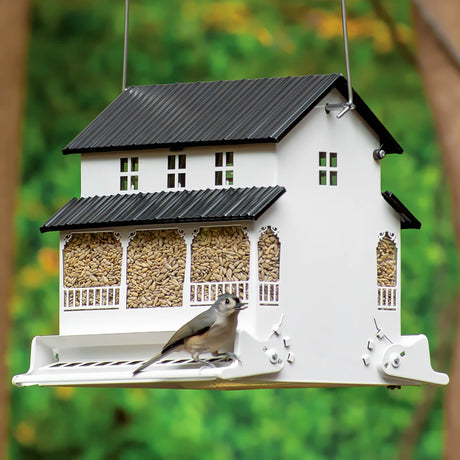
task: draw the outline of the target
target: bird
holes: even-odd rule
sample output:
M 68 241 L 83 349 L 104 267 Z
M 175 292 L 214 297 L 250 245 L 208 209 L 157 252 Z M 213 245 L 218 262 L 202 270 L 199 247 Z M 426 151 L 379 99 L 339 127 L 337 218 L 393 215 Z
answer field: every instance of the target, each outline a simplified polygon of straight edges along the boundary
M 239 312 L 247 308 L 247 305 L 241 302 L 237 295 L 226 293 L 219 296 L 213 305 L 207 310 L 199 314 L 177 330 L 164 346 L 161 352 L 138 367 L 132 372 L 134 376 L 172 352 L 184 349 L 191 354 L 193 360 L 214 367 L 210 362 L 200 359 L 200 354 L 209 352 L 215 356 L 219 356 L 219 351 L 228 341 L 232 336 L 236 330 Z M 234 353 L 228 352 L 224 352 L 225 355 L 240 362 L 239 358 Z

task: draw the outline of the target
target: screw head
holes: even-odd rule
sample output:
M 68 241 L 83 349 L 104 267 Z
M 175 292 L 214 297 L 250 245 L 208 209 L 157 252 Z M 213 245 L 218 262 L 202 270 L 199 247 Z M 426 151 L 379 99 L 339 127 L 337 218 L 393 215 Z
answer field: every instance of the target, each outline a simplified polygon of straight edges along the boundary
M 396 354 L 396 353 L 392 355 L 390 361 L 393 367 L 395 368 L 399 367 L 400 363 L 400 358 L 399 354 Z
M 386 152 L 383 149 L 379 148 L 380 149 L 375 149 L 373 152 L 373 157 L 377 162 L 377 160 L 381 160 L 386 156 Z

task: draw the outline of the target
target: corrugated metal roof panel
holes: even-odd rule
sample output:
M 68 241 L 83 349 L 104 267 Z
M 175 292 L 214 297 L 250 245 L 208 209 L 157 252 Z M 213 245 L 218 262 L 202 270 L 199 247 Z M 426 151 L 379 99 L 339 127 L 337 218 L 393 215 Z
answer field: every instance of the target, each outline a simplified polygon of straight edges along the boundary
M 70 229 L 96 228 L 108 226 L 125 226 L 130 225 L 175 223 L 186 222 L 203 222 L 233 220 L 256 220 L 287 190 L 279 185 L 270 187 L 230 188 L 167 192 L 124 194 L 78 198 L 74 198 L 65 205 L 40 228 L 42 232 Z
M 127 150 L 149 148 L 175 148 L 197 145 L 213 145 L 264 142 L 277 142 L 293 128 L 331 89 L 335 88 L 346 97 L 347 86 L 345 78 L 339 74 L 227 81 L 182 83 L 130 87 L 122 93 L 64 149 L 64 153 L 78 153 L 115 150 Z M 373 130 L 378 134 L 387 153 L 401 153 L 402 149 L 359 96 L 355 93 L 356 109 Z

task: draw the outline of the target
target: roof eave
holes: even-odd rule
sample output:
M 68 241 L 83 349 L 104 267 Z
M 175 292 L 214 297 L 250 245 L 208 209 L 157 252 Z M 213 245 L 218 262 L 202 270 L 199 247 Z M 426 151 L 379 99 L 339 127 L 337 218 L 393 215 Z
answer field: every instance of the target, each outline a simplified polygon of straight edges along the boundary
M 175 224 L 181 224 L 205 222 L 212 222 L 245 221 L 255 221 L 259 217 L 252 215 L 245 216 L 229 217 L 190 219 L 185 218 L 171 219 L 163 219 L 139 221 L 120 221 L 97 223 L 84 223 L 75 225 L 49 226 L 44 225 L 40 227 L 40 232 L 45 233 L 55 231 L 85 230 L 107 228 L 114 228 L 132 226 L 156 225 Z
M 403 154 L 403 149 L 402 147 L 391 134 L 358 94 L 353 89 L 353 100 L 357 111 L 368 125 L 379 135 L 383 150 L 388 154 Z M 341 75 L 335 82 L 335 88 L 346 98 L 348 98 L 347 80 Z
M 281 138 L 266 137 L 268 138 L 248 139 L 239 139 L 235 140 L 231 139 L 227 140 L 217 140 L 190 142 L 163 143 L 151 144 L 142 144 L 118 146 L 112 146 L 96 147 L 75 149 L 66 147 L 62 151 L 64 155 L 73 154 L 95 153 L 99 152 L 136 151 L 159 149 L 169 149 L 172 151 L 177 151 L 192 147 L 210 146 L 233 145 L 253 144 L 274 143 L 280 142 Z

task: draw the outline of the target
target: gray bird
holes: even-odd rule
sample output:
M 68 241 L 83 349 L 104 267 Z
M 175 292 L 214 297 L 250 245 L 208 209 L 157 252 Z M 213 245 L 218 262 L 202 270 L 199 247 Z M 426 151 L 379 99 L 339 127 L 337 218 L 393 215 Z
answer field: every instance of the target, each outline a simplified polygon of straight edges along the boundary
M 160 353 L 147 361 L 133 371 L 134 376 L 152 364 L 174 351 L 179 351 L 183 349 L 190 353 L 194 360 L 213 367 L 213 365 L 207 361 L 200 359 L 199 354 L 208 352 L 218 356 L 218 351 L 225 345 L 235 332 L 237 326 L 238 312 L 248 307 L 235 295 L 226 293 L 218 297 L 215 303 L 207 310 L 199 314 L 180 328 L 170 339 L 163 348 Z M 232 353 L 228 352 L 224 354 L 239 361 L 239 359 Z

